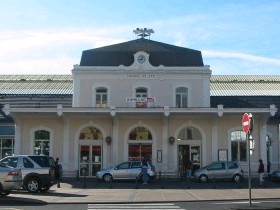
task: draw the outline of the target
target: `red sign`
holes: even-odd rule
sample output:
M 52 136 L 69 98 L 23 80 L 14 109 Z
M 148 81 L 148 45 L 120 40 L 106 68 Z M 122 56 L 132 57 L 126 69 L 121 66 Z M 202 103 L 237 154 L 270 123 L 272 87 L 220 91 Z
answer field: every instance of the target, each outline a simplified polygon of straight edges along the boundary
M 250 118 L 248 113 L 245 113 L 243 116 L 242 121 L 242 125 L 243 131 L 247 134 L 250 130 Z

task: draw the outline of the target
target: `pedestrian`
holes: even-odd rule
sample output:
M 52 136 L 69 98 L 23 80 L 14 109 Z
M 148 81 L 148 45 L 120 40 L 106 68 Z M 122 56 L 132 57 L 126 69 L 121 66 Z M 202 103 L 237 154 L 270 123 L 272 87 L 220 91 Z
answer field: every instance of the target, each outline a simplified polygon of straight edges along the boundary
M 265 173 L 264 169 L 264 165 L 262 159 L 260 159 L 259 162 L 259 168 L 258 169 L 260 186 L 262 186 L 264 182 L 264 171 Z
M 187 179 L 190 179 L 192 177 L 193 165 L 191 161 L 187 161 L 186 168 L 186 173 Z
M 148 168 L 148 163 L 145 157 L 142 157 L 141 165 L 142 165 L 143 182 L 143 184 L 147 184 L 148 182 L 148 178 L 149 180 L 148 176 L 148 172 L 147 174 Z
M 57 182 L 57 187 L 60 188 L 61 175 L 62 171 L 61 165 L 59 163 L 59 158 L 56 158 L 55 163 L 55 178 Z

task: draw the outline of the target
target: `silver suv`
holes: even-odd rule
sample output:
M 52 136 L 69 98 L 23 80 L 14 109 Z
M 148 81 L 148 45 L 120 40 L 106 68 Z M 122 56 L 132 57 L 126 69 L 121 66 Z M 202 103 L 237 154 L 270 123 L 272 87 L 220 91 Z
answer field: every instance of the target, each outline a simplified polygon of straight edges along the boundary
M 202 168 L 195 171 L 194 173 L 194 177 L 195 179 L 200 181 L 201 182 L 207 182 L 209 178 L 210 179 L 229 179 L 235 182 L 238 182 L 243 178 L 244 172 L 238 162 L 228 161 L 222 161 L 218 162 L 214 162 Z
M 96 173 L 96 178 L 102 180 L 106 182 L 111 182 L 112 180 L 137 179 L 142 180 L 143 176 L 142 172 L 141 161 L 128 161 L 121 163 L 118 165 L 107 169 L 103 169 L 101 170 Z M 148 162 L 148 173 L 149 179 L 152 179 L 156 177 L 155 167 L 153 166 L 151 162 Z
M 49 190 L 51 186 L 53 186 L 55 182 L 55 162 L 53 158 L 48 156 L 36 155 L 16 155 L 14 156 L 9 156 L 4 158 L 0 160 L 0 164 L 17 169 L 21 169 L 22 175 L 23 185 L 23 189 L 27 189 L 30 192 L 39 192 L 37 191 L 45 192 Z

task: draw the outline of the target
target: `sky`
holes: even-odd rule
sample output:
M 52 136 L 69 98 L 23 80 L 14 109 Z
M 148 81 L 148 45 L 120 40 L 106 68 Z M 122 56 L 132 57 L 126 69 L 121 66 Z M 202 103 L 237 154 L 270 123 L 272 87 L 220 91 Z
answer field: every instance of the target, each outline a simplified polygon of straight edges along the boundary
M 150 36 L 151 40 L 201 51 L 205 65 L 209 65 L 213 75 L 278 75 L 280 70 L 280 0 L 274 0 L 0 0 L 0 75 L 21 74 L 71 74 L 74 65 L 80 63 L 81 51 L 133 40 L 139 38 L 132 32 L 137 28 L 146 28 L 155 30 Z

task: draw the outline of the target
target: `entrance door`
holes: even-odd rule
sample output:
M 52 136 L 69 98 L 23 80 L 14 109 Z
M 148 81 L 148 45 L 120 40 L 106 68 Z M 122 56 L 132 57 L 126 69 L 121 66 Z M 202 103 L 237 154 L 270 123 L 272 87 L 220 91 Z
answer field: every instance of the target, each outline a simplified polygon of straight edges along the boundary
M 179 145 L 178 156 L 178 164 L 179 164 L 178 168 L 179 173 L 179 177 L 184 177 L 186 173 L 186 167 L 187 163 L 191 160 L 190 157 L 190 146 L 188 145 Z
M 193 170 L 199 169 L 200 167 L 200 146 L 189 145 L 187 144 L 185 145 L 179 145 L 178 148 L 178 167 L 179 177 L 184 177 L 186 174 L 186 166 L 189 160 L 190 161 L 191 161 L 193 165 Z
M 79 168 L 79 176 L 82 177 L 95 177 L 97 171 L 101 169 L 102 162 L 101 153 L 101 146 L 99 145 L 80 145 L 80 149 Z

